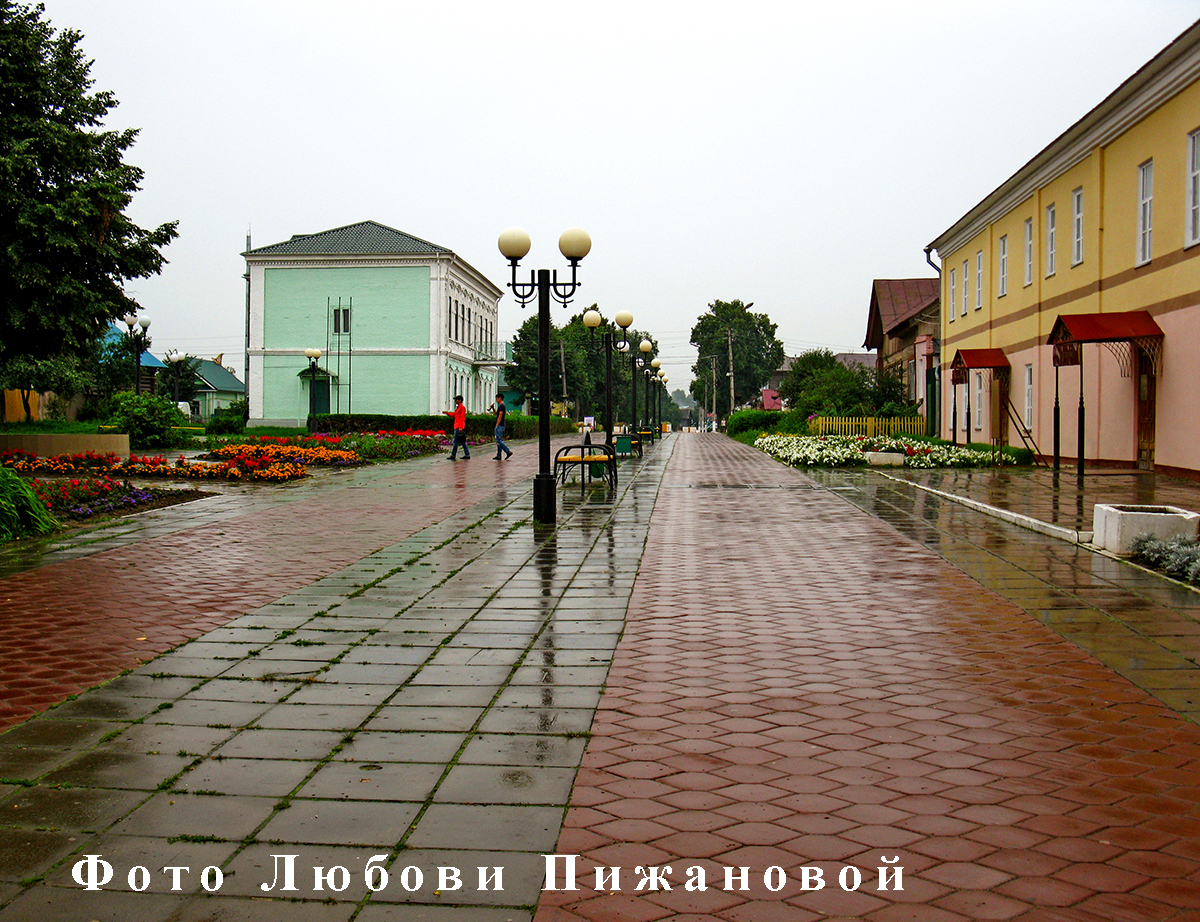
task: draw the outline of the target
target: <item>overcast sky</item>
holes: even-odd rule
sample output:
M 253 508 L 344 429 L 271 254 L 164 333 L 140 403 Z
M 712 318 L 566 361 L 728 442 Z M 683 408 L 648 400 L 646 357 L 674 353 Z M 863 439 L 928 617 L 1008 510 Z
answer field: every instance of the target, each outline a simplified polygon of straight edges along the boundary
M 241 368 L 244 343 L 244 246 L 248 229 L 256 246 L 370 219 L 449 248 L 501 286 L 508 280 L 495 240 L 506 226 L 522 225 L 533 237 L 532 269 L 566 266 L 555 245 L 563 228 L 584 226 L 593 238 L 576 305 L 633 311 L 636 326 L 657 336 L 673 390 L 691 379 L 690 329 L 712 300 L 743 299 L 771 317 L 790 355 L 821 345 L 839 351 L 861 350 L 872 278 L 932 277 L 922 251 L 930 241 L 1200 17 L 1199 0 L 1011 0 L 1007 2 L 656 2 L 313 2 L 302 0 L 44 0 L 51 23 L 80 30 L 96 84 L 121 100 L 108 124 L 142 129 L 127 159 L 147 173 L 129 213 L 144 227 L 178 219 L 180 232 L 162 276 L 128 285 L 152 321 L 155 354 L 174 348 Z M 525 317 L 507 295 L 500 308 L 501 335 L 508 339 Z

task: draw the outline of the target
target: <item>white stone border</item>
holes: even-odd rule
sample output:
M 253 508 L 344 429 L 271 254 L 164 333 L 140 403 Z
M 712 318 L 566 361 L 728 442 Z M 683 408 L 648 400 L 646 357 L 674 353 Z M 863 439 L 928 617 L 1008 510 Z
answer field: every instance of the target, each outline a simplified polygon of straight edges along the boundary
M 979 501 L 956 495 L 876 470 L 875 473 L 897 482 L 909 485 L 945 499 L 1030 530 L 1076 544 L 1089 545 L 1093 537 L 1093 532 L 1076 530 L 1047 523 L 1032 517 L 1002 509 Z

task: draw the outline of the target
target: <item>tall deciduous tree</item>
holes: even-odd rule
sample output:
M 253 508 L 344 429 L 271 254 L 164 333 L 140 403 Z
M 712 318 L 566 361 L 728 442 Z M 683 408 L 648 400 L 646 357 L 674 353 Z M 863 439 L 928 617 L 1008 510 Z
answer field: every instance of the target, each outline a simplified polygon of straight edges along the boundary
M 44 6 L 0 0 L 0 366 L 18 356 L 35 359 L 85 354 L 112 319 L 139 307 L 123 290 L 125 280 L 158 274 L 165 262 L 160 250 L 178 235 L 174 221 L 148 231 L 136 225 L 124 213 L 144 174 L 140 169 L 124 162 L 124 154 L 138 136 L 135 129 L 105 130 L 104 118 L 118 102 L 110 91 L 93 92 L 89 63 L 79 48 L 81 33 L 68 29 L 56 32 L 44 18 Z
M 707 406 L 713 377 L 714 356 L 716 371 L 716 411 L 723 415 L 730 412 L 729 378 L 731 350 L 735 407 L 756 398 L 785 358 L 784 346 L 775 336 L 777 325 L 765 314 L 749 312 L 748 305 L 739 300 L 728 302 L 718 300 L 711 303 L 707 312 L 699 317 L 691 332 L 691 344 L 699 350 L 699 359 L 692 369 L 694 377 L 691 387 L 692 396 Z

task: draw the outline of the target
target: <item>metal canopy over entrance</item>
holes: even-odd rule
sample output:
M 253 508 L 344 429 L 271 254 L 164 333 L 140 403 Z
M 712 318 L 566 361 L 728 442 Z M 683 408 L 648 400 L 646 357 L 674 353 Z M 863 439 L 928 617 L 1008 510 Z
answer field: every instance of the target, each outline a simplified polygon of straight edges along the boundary
M 990 370 L 994 376 L 1007 375 L 1012 367 L 1001 348 L 984 348 L 980 349 L 961 349 L 957 351 L 951 363 L 953 385 L 968 383 L 970 370 Z
M 1138 347 L 1149 366 L 1148 370 L 1156 376 L 1161 373 L 1163 332 L 1147 310 L 1123 312 L 1058 315 L 1046 343 L 1054 346 L 1054 366 L 1060 367 L 1080 364 L 1079 345 L 1083 343 L 1101 343 L 1117 358 L 1123 378 L 1133 374 L 1133 347 Z
M 986 372 L 990 378 L 998 382 L 1000 389 L 994 395 L 1000 407 L 1007 403 L 1007 392 L 1011 366 L 1002 349 L 998 348 L 957 349 L 951 363 L 952 407 L 952 442 L 957 445 L 957 422 L 958 416 L 957 385 L 967 385 L 964 440 L 969 442 L 972 422 L 972 411 L 969 387 L 970 373 L 974 371 L 981 375 Z M 1003 427 L 1003 416 L 996 412 L 992 412 L 992 436 L 994 448 L 1004 438 Z M 982 416 L 982 405 L 977 409 Z
M 1117 360 L 1122 377 L 1132 377 L 1136 366 L 1139 377 L 1139 395 L 1137 421 L 1138 466 L 1152 470 L 1154 446 L 1155 378 L 1161 373 L 1163 332 L 1149 311 L 1138 311 L 1058 315 L 1046 343 L 1054 347 L 1053 361 L 1056 373 L 1054 420 L 1055 435 L 1054 468 L 1059 468 L 1059 442 L 1058 367 L 1080 366 L 1077 435 L 1077 458 L 1079 477 L 1084 473 L 1085 420 L 1083 358 L 1082 344 L 1097 343 L 1104 345 Z

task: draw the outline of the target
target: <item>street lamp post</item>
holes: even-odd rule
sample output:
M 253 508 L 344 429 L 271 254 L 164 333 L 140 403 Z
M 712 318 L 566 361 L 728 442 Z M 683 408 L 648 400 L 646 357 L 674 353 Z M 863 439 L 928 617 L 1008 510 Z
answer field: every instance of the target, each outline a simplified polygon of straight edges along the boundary
M 658 376 L 661 387 L 658 393 L 658 429 L 661 437 L 663 434 L 663 427 L 664 421 L 663 417 L 664 397 L 668 380 L 664 370 L 660 368 L 658 372 Z
M 641 356 L 635 355 L 633 361 L 633 372 L 631 376 L 636 382 L 636 376 L 639 369 L 648 374 L 649 355 L 653 350 L 653 345 L 649 339 L 643 339 L 638 347 Z M 645 408 L 643 418 L 645 425 L 649 428 L 649 380 L 645 384 L 646 393 L 644 397 Z M 635 397 L 635 418 L 636 416 L 636 395 Z M 635 426 L 635 431 L 639 431 L 639 427 Z
M 651 401 L 650 403 L 653 375 L 653 370 L 647 365 L 643 365 L 642 371 L 645 378 L 644 411 L 643 417 L 646 430 L 653 432 L 653 419 L 651 413 Z
M 661 360 L 657 357 L 650 361 L 650 376 L 652 384 L 658 381 L 658 376 L 662 374 L 661 367 Z M 656 428 L 657 425 L 653 418 L 651 420 L 651 427 L 656 429 L 656 434 L 660 435 L 661 431 Z
M 320 349 L 316 348 L 306 348 L 304 354 L 309 360 L 310 393 L 309 398 L 309 426 L 311 427 L 314 418 L 316 414 L 316 390 L 315 385 L 319 370 L 318 361 L 322 353 Z
M 550 302 L 552 298 L 565 307 L 569 304 L 579 285 L 576 276 L 577 264 L 590 252 L 591 241 L 587 232 L 579 228 L 568 229 L 560 236 L 559 250 L 569 263 L 571 270 L 571 281 L 559 283 L 556 270 L 531 270 L 529 282 L 517 282 L 517 269 L 520 261 L 529 251 L 531 244 L 529 234 L 522 229 L 513 227 L 506 230 L 499 236 L 498 245 L 502 255 L 509 260 L 512 276 L 509 285 L 518 303 L 524 306 L 537 299 L 539 314 L 539 470 L 534 481 L 534 524 L 555 524 L 556 517 L 555 479 L 551 470 L 550 441 Z
M 167 360 L 171 365 L 173 369 L 172 380 L 173 378 L 173 389 L 174 401 L 178 406 L 179 400 L 180 363 L 186 361 L 188 357 L 177 350 L 172 350 L 165 356 Z
M 632 343 L 627 341 L 620 344 L 619 351 L 630 355 L 631 365 L 631 398 L 629 424 L 629 430 L 630 434 L 636 434 L 638 428 L 637 423 L 637 362 Z
M 612 355 L 614 347 L 614 335 L 610 330 L 602 334 L 602 340 L 605 356 L 606 393 L 605 400 L 605 418 L 604 423 L 606 435 L 605 444 L 611 447 L 613 442 L 614 415 L 613 404 Z M 618 311 L 614 319 L 621 331 L 621 342 L 619 348 L 623 350 L 628 348 L 628 327 L 633 323 L 633 315 L 628 311 Z M 583 324 L 592 332 L 600 325 L 603 319 L 598 311 L 590 309 L 583 314 Z
M 141 369 L 140 359 L 148 344 L 148 336 L 147 332 L 151 322 L 150 318 L 146 316 L 138 317 L 133 312 L 125 315 L 123 319 L 128 328 L 128 334 L 134 354 L 134 394 L 140 394 Z

